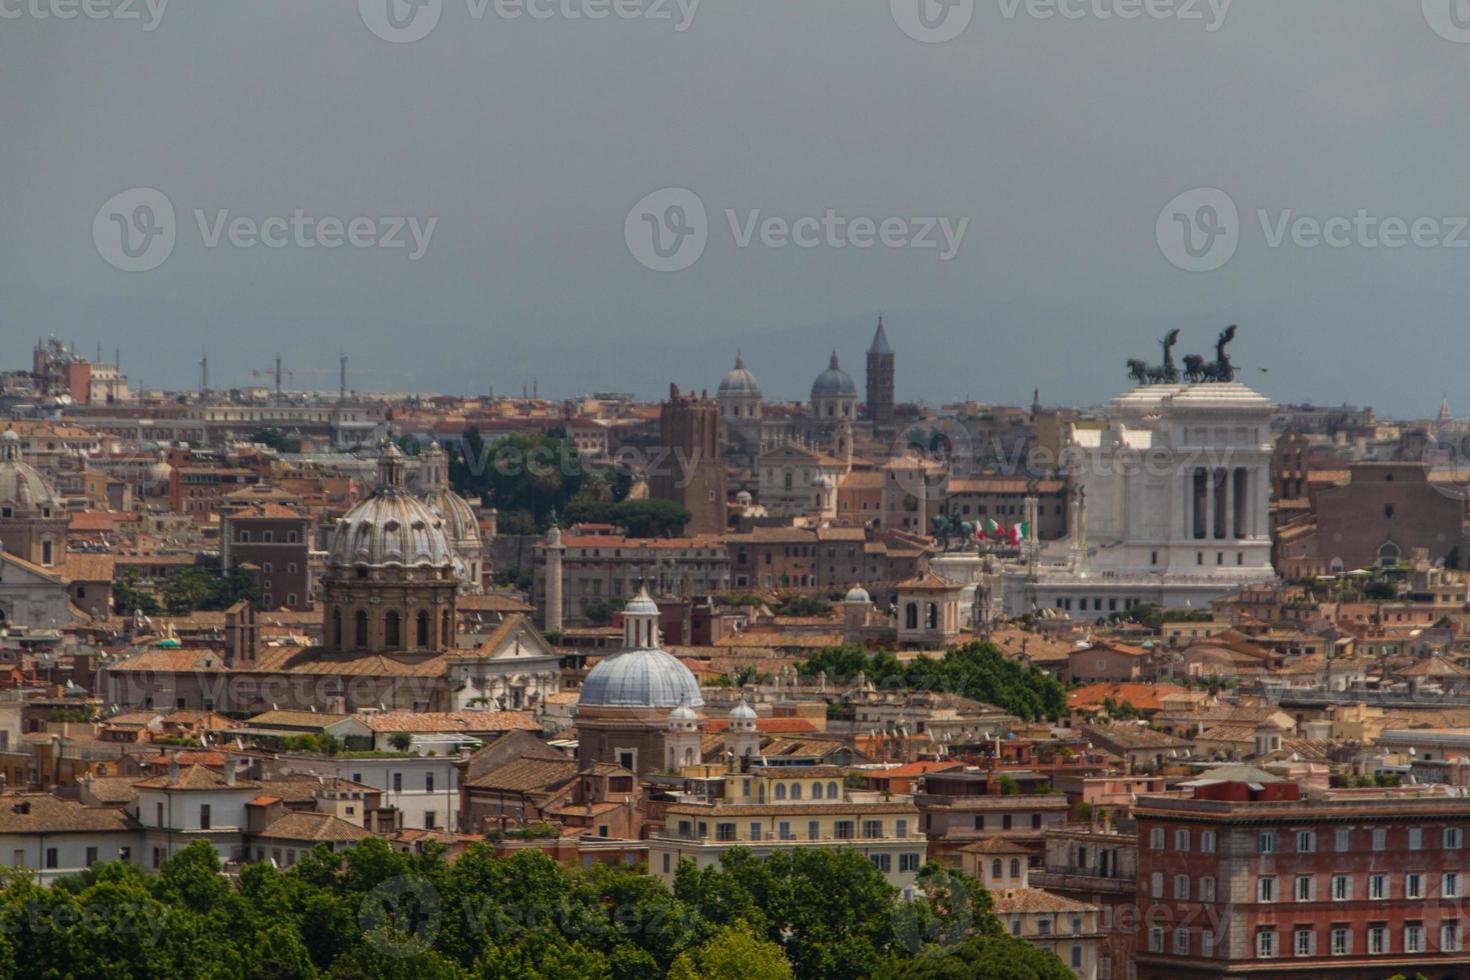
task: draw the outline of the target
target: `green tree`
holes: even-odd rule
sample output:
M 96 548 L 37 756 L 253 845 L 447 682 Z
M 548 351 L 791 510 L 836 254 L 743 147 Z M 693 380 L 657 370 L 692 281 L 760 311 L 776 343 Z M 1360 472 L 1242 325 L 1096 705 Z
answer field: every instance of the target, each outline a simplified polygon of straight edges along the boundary
M 677 957 L 668 972 L 669 980 L 790 980 L 793 976 L 792 969 L 781 948 L 776 944 L 760 938 L 745 921 L 739 921 L 723 928 L 702 945 Z
M 114 612 L 121 616 L 131 616 L 137 611 L 148 617 L 162 614 L 163 607 L 153 595 L 138 588 L 138 573 L 134 570 L 128 569 L 114 582 L 112 591 Z

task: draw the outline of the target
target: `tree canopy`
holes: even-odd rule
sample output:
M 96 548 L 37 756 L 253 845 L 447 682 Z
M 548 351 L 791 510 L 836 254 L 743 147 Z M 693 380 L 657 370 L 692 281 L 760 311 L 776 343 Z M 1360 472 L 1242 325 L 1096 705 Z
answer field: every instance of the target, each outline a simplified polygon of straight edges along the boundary
M 1059 719 L 1067 710 L 1065 691 L 1057 679 L 1027 663 L 1006 658 L 992 643 L 972 643 L 946 651 L 941 658 L 919 657 L 905 665 L 885 651 L 871 652 L 854 645 L 823 649 L 799 665 L 799 672 L 808 677 L 823 671 L 834 681 L 851 682 L 861 670 L 869 681 L 878 686 L 953 693 L 1000 707 L 1024 720 Z
M 1070 975 L 1058 960 L 1004 934 L 978 881 L 929 866 L 920 874 L 918 898 L 905 902 L 861 853 L 850 849 L 799 849 L 760 860 L 741 848 L 728 852 L 720 865 L 699 870 L 687 861 L 680 866 L 673 891 L 637 869 L 599 865 L 570 872 L 534 849 L 500 859 L 486 844 L 475 844 L 451 865 L 433 847 L 418 855 L 395 851 L 384 841 L 371 838 L 337 855 L 320 845 L 287 870 L 265 863 L 246 864 L 233 882 L 222 874 L 214 847 L 199 840 L 167 860 L 154 876 L 127 862 L 104 863 L 42 888 L 24 871 L 0 870 L 0 976 L 90 980 L 201 978 L 208 980 L 464 980 L 475 978 L 634 980 L 663 976 L 686 980 L 960 976 L 1053 979 Z

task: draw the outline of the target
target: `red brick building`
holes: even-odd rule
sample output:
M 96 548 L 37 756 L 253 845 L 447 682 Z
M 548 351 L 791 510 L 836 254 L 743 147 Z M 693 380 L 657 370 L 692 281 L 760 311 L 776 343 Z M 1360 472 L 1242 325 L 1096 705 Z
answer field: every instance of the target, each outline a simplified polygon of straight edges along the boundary
M 1397 974 L 1463 978 L 1470 968 L 1464 933 L 1470 922 L 1462 905 L 1470 846 L 1470 801 L 1421 789 L 1344 791 L 1308 797 L 1299 786 L 1247 767 L 1224 767 L 1186 785 L 1192 797 L 1143 797 L 1137 803 L 1139 931 L 1135 966 L 1138 980 L 1172 980 L 1189 977 L 1299 977 L 1380 980 Z

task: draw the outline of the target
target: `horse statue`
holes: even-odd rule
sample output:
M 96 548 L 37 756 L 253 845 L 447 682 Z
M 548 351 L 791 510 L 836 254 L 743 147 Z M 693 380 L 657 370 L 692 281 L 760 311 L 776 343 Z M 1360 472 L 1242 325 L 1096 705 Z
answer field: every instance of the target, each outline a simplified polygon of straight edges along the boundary
M 1226 349 L 1235 339 L 1237 329 L 1236 325 L 1231 325 L 1221 332 L 1217 341 L 1216 350 L 1217 354 L 1216 367 L 1217 380 L 1225 382 L 1234 381 L 1235 372 Z
M 1179 329 L 1173 329 L 1161 341 L 1163 349 L 1162 382 L 1170 384 L 1177 384 L 1179 380 L 1179 371 L 1174 361 L 1173 350 L 1178 341 L 1180 333 Z
M 1148 365 L 1144 361 L 1136 359 L 1127 360 L 1128 374 L 1139 383 L 1145 385 L 1150 383 L 1150 373 Z

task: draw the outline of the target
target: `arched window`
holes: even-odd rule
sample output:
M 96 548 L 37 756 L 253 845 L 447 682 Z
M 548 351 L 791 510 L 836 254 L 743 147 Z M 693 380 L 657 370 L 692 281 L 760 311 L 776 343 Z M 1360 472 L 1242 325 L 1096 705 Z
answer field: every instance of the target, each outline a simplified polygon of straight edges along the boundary
M 802 797 L 802 789 L 800 783 L 793 783 L 791 787 L 791 800 L 800 800 Z
M 441 643 L 445 648 L 453 646 L 453 626 L 450 613 L 447 609 L 442 613 L 441 622 Z
M 784 784 L 776 783 L 774 789 L 774 799 L 778 801 L 784 801 L 786 798 L 786 788 Z
M 918 607 L 917 603 L 911 602 L 906 605 L 905 612 L 905 628 L 910 629 L 918 629 Z
M 1378 550 L 1378 565 L 1381 567 L 1387 567 L 1399 563 L 1401 556 L 1401 552 L 1398 546 L 1391 541 L 1384 543 Z
M 368 616 L 366 610 L 358 610 L 355 614 L 355 646 L 362 648 L 368 646 Z
M 385 617 L 385 634 L 384 638 L 385 646 L 389 648 L 398 648 L 402 645 L 400 615 L 395 611 L 389 611 Z
M 336 649 L 341 649 L 343 642 L 343 623 L 341 609 L 334 609 L 332 615 L 332 644 Z
M 53 549 L 53 542 L 49 539 L 42 542 L 42 557 L 41 564 L 48 567 L 52 565 L 54 560 Z
M 827 782 L 827 797 L 831 800 L 837 800 L 839 797 L 837 785 L 835 782 Z
M 1012 858 L 1010 862 L 1010 878 L 1020 878 L 1020 870 L 1019 859 Z
M 823 799 L 823 788 L 821 782 L 813 782 L 811 786 L 811 796 L 813 800 L 818 800 Z
M 417 615 L 416 645 L 421 648 L 430 646 L 430 617 L 428 612 L 421 610 Z
M 926 604 L 925 619 L 925 628 L 931 630 L 937 628 L 938 612 L 938 608 L 936 603 L 930 602 Z
M 991 874 L 993 878 L 1000 878 L 1002 875 L 1002 860 L 999 858 L 994 858 L 992 862 Z

